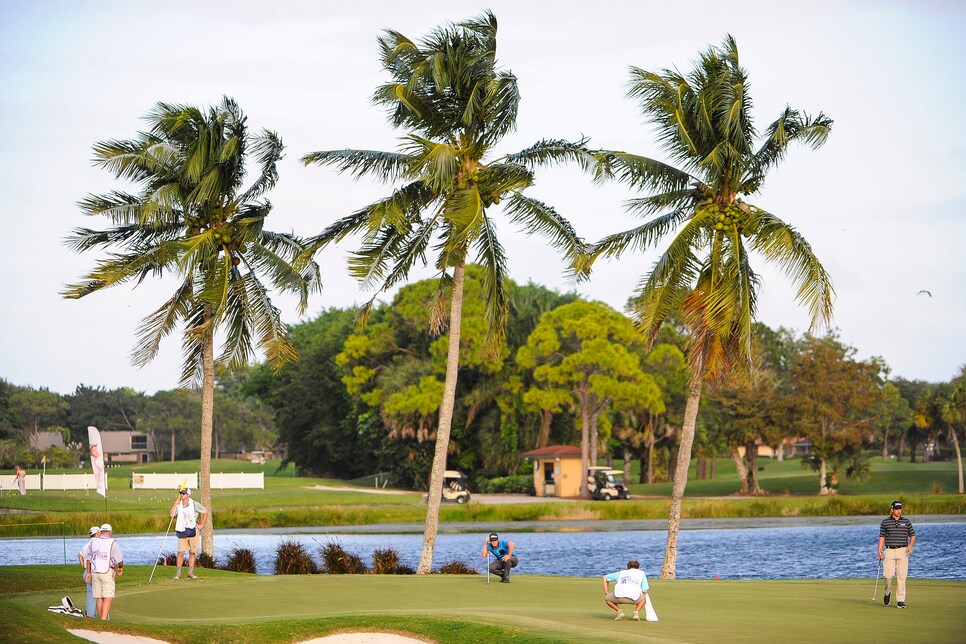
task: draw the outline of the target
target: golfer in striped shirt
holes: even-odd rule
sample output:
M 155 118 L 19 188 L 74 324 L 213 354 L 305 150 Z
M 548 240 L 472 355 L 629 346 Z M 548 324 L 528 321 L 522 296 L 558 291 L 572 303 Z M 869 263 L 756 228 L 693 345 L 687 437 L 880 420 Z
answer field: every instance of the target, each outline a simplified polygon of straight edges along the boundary
M 891 515 L 880 523 L 880 536 L 878 542 L 878 558 L 883 561 L 883 576 L 885 580 L 885 593 L 882 601 L 886 607 L 890 604 L 892 588 L 892 578 L 895 573 L 897 580 L 897 607 L 905 609 L 906 581 L 908 570 L 908 558 L 912 553 L 916 538 L 914 528 L 910 520 L 902 516 L 902 503 L 896 499 L 891 505 Z

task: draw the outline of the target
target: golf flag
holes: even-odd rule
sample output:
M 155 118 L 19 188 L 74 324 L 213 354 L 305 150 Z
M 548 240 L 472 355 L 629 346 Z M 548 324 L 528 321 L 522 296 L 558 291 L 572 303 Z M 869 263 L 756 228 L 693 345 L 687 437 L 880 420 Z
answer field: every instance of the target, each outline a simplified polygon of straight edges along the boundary
M 47 459 L 46 455 L 43 455 L 42 458 L 42 464 L 45 464 Z
M 93 426 L 88 426 L 88 432 L 90 455 L 94 478 L 97 492 L 106 498 L 106 482 L 104 460 L 101 440 L 98 429 Z
M 187 477 L 186 477 L 181 485 L 178 489 L 179 493 L 181 492 L 179 491 L 186 489 L 187 485 Z
M 645 611 L 645 621 L 651 622 L 655 622 L 659 621 L 656 613 L 653 607 L 652 597 L 650 592 L 646 596 Z

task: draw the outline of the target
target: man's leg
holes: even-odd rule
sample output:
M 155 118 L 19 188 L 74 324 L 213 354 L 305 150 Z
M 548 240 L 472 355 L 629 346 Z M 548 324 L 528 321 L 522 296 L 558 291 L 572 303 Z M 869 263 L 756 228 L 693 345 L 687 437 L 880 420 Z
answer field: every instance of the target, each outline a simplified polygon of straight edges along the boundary
M 896 560 L 897 590 L 897 602 L 905 602 L 906 590 L 906 583 L 908 568 L 908 556 L 906 548 L 894 550 L 897 554 Z
M 195 578 L 194 571 L 195 563 L 196 559 L 196 555 L 195 551 L 190 551 L 189 555 L 188 568 L 188 578 Z
M 96 606 L 98 618 L 104 619 L 102 609 L 103 611 L 103 607 L 104 599 L 105 598 L 99 597 L 96 600 Z
M 173 577 L 176 579 L 180 579 L 181 575 L 185 551 L 179 548 L 177 559 L 177 564 L 176 575 Z
M 511 569 L 517 566 L 519 562 L 518 558 L 514 555 L 511 555 L 505 563 L 504 561 L 504 566 L 503 579 L 509 583 L 509 580 Z
M 96 618 L 97 614 L 96 601 L 93 594 L 93 583 L 87 583 L 87 596 L 86 600 L 85 613 L 87 617 Z
M 896 570 L 896 559 L 894 555 L 897 551 L 896 549 L 886 549 L 884 554 L 883 565 L 883 577 L 885 581 L 884 596 L 887 597 L 892 594 L 892 580 Z
M 106 597 L 102 598 L 99 610 L 100 619 L 105 621 L 109 620 L 109 614 L 112 602 L 113 597 Z

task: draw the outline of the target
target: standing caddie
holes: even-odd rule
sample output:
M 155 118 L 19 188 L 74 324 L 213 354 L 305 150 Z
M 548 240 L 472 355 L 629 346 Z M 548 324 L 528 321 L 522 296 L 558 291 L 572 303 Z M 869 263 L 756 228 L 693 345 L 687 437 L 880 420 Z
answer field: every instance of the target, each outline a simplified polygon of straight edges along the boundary
M 896 500 L 891 505 L 891 515 L 880 523 L 880 536 L 878 542 L 878 558 L 883 561 L 883 576 L 885 580 L 885 586 L 883 600 L 885 607 L 890 604 L 892 589 L 892 580 L 894 573 L 897 580 L 897 608 L 906 608 L 906 582 L 908 570 L 908 558 L 912 553 L 916 538 L 914 528 L 910 520 L 902 516 L 902 501 Z
M 181 579 L 185 551 L 189 553 L 187 578 L 195 579 L 194 568 L 200 543 L 200 532 L 205 526 L 209 518 L 210 513 L 205 507 L 190 498 L 191 490 L 186 487 L 179 490 L 179 498 L 175 503 L 170 512 L 172 518 L 177 517 L 175 528 L 178 544 L 177 569 L 174 579 Z
M 112 602 L 116 592 L 115 578 L 123 574 L 123 557 L 118 541 L 112 537 L 112 526 L 104 523 L 100 528 L 99 537 L 91 541 L 91 558 L 87 560 L 88 579 L 91 581 L 99 619 L 108 620 Z
M 92 526 L 89 530 L 89 539 L 78 553 L 78 559 L 80 564 L 83 569 L 83 577 L 86 583 L 86 602 L 85 611 L 87 617 L 96 619 L 98 615 L 96 603 L 93 593 L 92 581 L 88 575 L 87 566 L 92 556 L 92 548 L 94 540 L 97 539 L 101 531 L 100 526 Z

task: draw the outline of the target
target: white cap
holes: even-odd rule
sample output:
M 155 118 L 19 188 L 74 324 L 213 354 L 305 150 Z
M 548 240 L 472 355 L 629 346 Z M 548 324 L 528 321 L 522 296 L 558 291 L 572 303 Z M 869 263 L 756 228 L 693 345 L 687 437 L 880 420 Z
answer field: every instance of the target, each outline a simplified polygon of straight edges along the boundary
M 101 531 L 101 528 L 97 526 L 92 526 L 89 530 L 89 536 L 93 537 L 93 536 Z
M 110 524 L 106 523 L 100 526 L 100 531 L 103 532 L 112 532 L 112 527 Z

